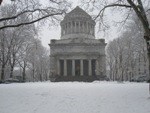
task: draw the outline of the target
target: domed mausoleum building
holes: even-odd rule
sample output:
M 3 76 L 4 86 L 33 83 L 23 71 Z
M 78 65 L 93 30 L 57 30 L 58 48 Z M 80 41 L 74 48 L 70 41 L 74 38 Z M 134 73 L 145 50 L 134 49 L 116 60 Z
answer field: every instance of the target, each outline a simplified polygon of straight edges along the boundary
M 52 39 L 49 45 L 50 47 L 50 79 L 53 81 L 88 81 L 99 80 L 103 78 L 106 74 L 106 63 L 105 48 L 106 44 L 104 39 L 95 39 L 95 21 L 91 18 L 92 17 L 83 10 L 78 6 L 65 16 L 60 25 L 61 25 L 61 36 L 59 40 L 56 40 Z

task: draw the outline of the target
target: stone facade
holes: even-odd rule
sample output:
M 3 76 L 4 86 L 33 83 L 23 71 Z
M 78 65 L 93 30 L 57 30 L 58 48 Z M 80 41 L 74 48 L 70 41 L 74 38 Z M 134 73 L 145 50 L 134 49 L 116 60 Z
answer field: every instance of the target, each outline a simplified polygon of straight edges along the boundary
M 77 7 L 65 16 L 63 21 L 61 23 L 61 38 L 58 40 L 51 40 L 50 45 L 50 78 L 56 81 L 75 81 L 73 80 L 82 81 L 87 81 L 98 80 L 102 77 L 106 75 L 106 65 L 105 52 L 105 48 L 106 44 L 104 39 L 95 39 L 95 21 L 91 19 L 93 18 L 83 10 L 77 6 Z

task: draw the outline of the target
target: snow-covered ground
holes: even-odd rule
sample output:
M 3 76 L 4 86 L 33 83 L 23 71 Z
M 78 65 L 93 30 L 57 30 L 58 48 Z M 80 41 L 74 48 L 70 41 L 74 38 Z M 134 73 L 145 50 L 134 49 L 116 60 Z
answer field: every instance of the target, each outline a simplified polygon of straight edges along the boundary
M 0 113 L 150 113 L 150 97 L 148 89 L 149 84 L 145 83 L 128 83 L 106 82 L 95 82 L 91 83 L 73 82 L 66 82 L 52 83 L 48 82 L 42 83 L 38 82 L 40 83 L 30 83 L 0 84 Z

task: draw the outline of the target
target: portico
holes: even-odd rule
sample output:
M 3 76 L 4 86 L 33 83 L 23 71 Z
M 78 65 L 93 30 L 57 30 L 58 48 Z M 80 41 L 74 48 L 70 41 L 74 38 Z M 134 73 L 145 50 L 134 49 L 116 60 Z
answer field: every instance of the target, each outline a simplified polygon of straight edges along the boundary
M 93 76 L 95 75 L 96 67 L 96 59 L 89 59 L 91 60 L 85 59 L 60 59 L 57 66 L 59 67 L 57 67 L 58 69 L 58 75 L 63 76 Z

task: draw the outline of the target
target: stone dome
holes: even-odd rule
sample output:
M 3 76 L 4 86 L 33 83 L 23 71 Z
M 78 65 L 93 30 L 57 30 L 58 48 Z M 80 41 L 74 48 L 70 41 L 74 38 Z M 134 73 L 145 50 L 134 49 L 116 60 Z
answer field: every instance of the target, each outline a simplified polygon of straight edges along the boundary
M 91 16 L 78 6 L 77 7 L 67 14 L 66 14 L 64 18 L 61 22 L 61 39 L 76 38 L 95 38 L 95 22 L 96 21 L 92 20 Z
M 65 20 L 67 20 L 77 18 L 86 18 L 91 20 L 91 16 L 78 6 L 77 7 L 67 14 L 66 15 L 64 19 Z

